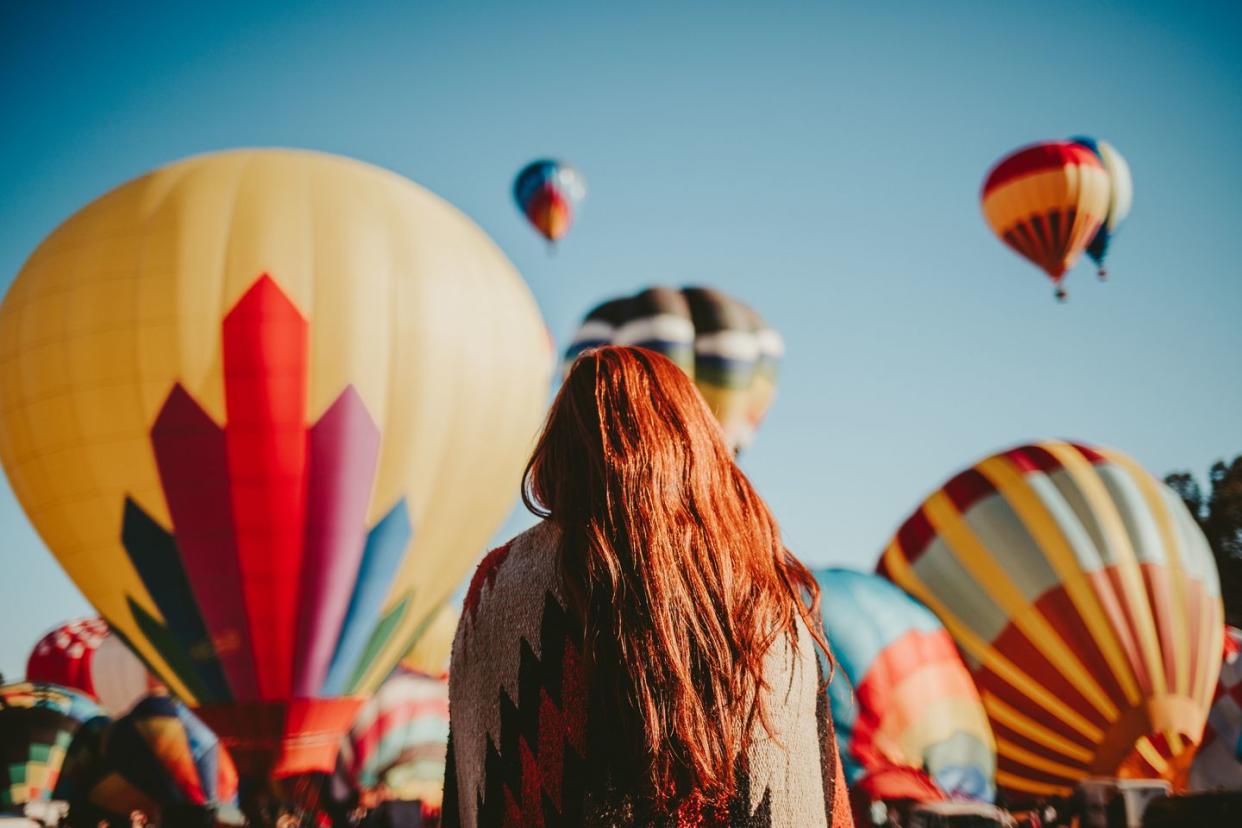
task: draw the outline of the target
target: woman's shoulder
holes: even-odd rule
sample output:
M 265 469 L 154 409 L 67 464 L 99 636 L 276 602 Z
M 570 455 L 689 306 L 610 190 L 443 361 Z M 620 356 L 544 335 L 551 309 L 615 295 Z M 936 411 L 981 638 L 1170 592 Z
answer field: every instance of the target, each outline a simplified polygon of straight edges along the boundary
M 552 589 L 559 593 L 559 570 L 557 563 L 559 533 L 555 526 L 544 520 L 491 551 L 481 560 L 472 577 L 463 605 L 463 617 L 477 618 L 479 612 L 491 610 L 493 604 L 528 592 Z

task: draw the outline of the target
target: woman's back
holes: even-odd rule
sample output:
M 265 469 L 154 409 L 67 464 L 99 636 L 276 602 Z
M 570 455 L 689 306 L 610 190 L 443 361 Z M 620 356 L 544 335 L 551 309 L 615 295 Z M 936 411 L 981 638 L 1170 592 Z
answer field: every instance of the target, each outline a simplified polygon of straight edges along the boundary
M 451 732 L 445 795 L 444 827 L 520 825 L 581 826 L 643 824 L 757 826 L 848 826 L 851 822 L 818 663 L 809 634 L 795 653 L 780 645 L 766 659 L 772 737 L 759 723 L 733 799 L 722 813 L 701 813 L 688 809 L 661 816 L 643 815 L 649 804 L 608 787 L 604 765 L 628 759 L 615 754 L 624 743 L 612 722 L 591 715 L 593 704 L 583 656 L 582 623 L 567 606 L 557 530 L 545 521 L 489 554 L 477 570 L 467 596 L 454 647 L 450 679 Z
M 665 357 L 637 348 L 606 347 L 584 353 L 575 361 L 554 403 L 525 475 L 523 499 L 546 522 L 486 557 L 471 585 L 454 648 L 450 682 L 450 759 L 445 792 L 448 825 L 714 825 L 833 826 L 849 821 L 816 653 L 828 654 L 818 614 L 818 586 L 808 570 L 783 546 L 776 520 L 733 459 L 711 412 L 686 375 Z

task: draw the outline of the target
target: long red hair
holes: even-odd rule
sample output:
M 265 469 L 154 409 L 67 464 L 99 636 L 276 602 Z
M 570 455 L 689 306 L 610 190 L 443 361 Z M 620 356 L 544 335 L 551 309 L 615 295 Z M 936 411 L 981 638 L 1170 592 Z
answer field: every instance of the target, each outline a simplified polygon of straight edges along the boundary
M 604 347 L 583 353 L 571 367 L 527 468 L 523 497 L 528 508 L 561 529 L 562 566 L 570 596 L 583 612 L 586 656 L 593 699 L 620 749 L 609 771 L 619 790 L 635 790 L 661 809 L 689 801 L 721 806 L 732 795 L 758 722 L 773 736 L 765 708 L 764 658 L 780 637 L 798 646 L 800 625 L 805 627 L 826 656 L 827 648 L 818 619 L 819 590 L 809 571 L 783 546 L 775 519 L 736 464 L 711 413 L 687 376 L 670 360 L 652 351 L 629 347 Z

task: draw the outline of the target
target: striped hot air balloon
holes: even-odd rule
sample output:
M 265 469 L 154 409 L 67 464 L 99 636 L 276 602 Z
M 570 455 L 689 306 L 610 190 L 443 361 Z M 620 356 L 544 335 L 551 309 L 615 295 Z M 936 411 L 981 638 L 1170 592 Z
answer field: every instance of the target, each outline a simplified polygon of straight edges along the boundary
M 1062 300 L 1067 296 L 1061 284 L 1065 275 L 1095 236 L 1108 214 L 1110 201 L 1109 175 L 1094 152 L 1086 147 L 1070 141 L 1052 141 L 1033 145 L 1019 150 L 1000 161 L 987 175 L 981 195 L 983 213 L 993 232 L 1018 253 L 1042 269 L 1055 284 L 1057 297 Z
M 142 663 L 99 617 L 70 621 L 51 631 L 37 643 L 28 660 L 26 678 L 31 681 L 50 682 L 82 691 L 96 698 L 110 715 L 123 715 L 143 696 L 160 686 Z
M 927 498 L 901 528 L 882 556 L 879 570 L 935 612 L 958 643 L 979 689 L 997 741 L 997 785 L 1010 801 L 1069 794 L 1076 782 L 1090 775 L 1181 779 L 1202 733 L 1220 664 L 1223 612 L 1216 569 L 1207 541 L 1176 494 L 1118 451 L 1049 440 L 996 454 L 961 472 Z
M 1220 789 L 1242 790 L 1242 630 L 1228 626 L 1224 640 L 1224 656 L 1202 743 L 1191 767 L 1189 785 L 1191 789 L 1201 791 Z
M 750 444 L 774 397 L 778 364 L 784 352 L 783 339 L 752 308 L 718 290 L 691 286 L 680 290 L 655 286 L 632 296 L 609 300 L 589 312 L 581 324 L 565 354 L 566 369 L 583 350 L 608 344 L 640 346 L 658 351 L 679 365 L 691 378 L 721 424 L 728 443 L 737 451 Z
M 924 770 L 939 789 L 954 797 L 991 801 L 994 795 L 995 747 L 988 719 L 970 675 L 948 633 L 932 613 L 883 577 L 843 569 L 817 570 L 825 632 L 840 674 L 828 686 L 834 724 L 847 783 L 852 785 L 881 769 L 896 766 Z
M 507 513 L 546 400 L 551 363 L 545 325 L 525 282 L 490 239 L 452 206 L 400 176 L 350 159 L 293 150 L 244 150 L 197 156 L 144 175 L 101 197 L 62 224 L 31 255 L 0 306 L 0 455 L 17 498 L 54 555 L 115 632 L 222 738 L 245 775 L 277 777 L 334 770 L 338 741 L 361 704 L 416 642 Z
M 0 764 L 6 772 L 6 783 L 0 789 L 0 813 L 19 811 L 28 803 L 49 801 L 56 786 L 68 750 L 75 734 L 83 724 L 103 715 L 94 701 L 77 691 L 47 683 L 24 682 L 0 686 Z
M 1070 140 L 1088 148 L 1096 155 L 1109 177 L 1109 198 L 1107 214 L 1086 249 L 1087 254 L 1097 265 L 1098 274 L 1102 280 L 1108 275 L 1104 263 L 1109 247 L 1120 226 L 1130 213 L 1133 197 L 1133 184 L 1130 168 L 1124 157 L 1109 143 L 1088 137 L 1079 136 Z
M 340 765 L 345 778 L 357 791 L 375 791 L 383 787 L 389 797 L 407 801 L 420 801 L 430 812 L 439 812 L 442 803 L 449 724 L 448 685 L 446 677 L 427 676 L 399 668 L 361 709 L 342 746 Z

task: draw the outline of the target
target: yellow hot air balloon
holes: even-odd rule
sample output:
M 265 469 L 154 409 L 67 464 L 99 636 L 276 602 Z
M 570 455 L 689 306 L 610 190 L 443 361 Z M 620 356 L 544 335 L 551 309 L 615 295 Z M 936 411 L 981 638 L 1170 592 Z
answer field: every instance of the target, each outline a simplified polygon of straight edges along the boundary
M 481 230 L 446 202 L 393 173 L 348 159 L 304 151 L 246 150 L 192 157 L 138 178 L 99 198 L 60 226 L 33 252 L 0 307 L 0 454 L 15 493 L 53 554 L 110 625 L 178 696 L 193 704 L 234 753 L 242 772 L 279 776 L 332 768 L 337 742 L 357 708 L 426 629 L 506 513 L 546 401 L 551 354 L 538 308 L 519 274 Z
M 929 497 L 901 528 L 881 559 L 880 571 L 935 612 L 955 639 L 978 686 L 997 741 L 997 785 L 1010 801 L 1067 793 L 1086 776 L 1161 777 L 1180 785 L 1201 737 L 1221 662 L 1223 610 L 1216 568 L 1207 541 L 1178 497 L 1120 452 L 1060 441 L 1046 441 L 996 454 L 961 472 Z

